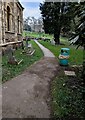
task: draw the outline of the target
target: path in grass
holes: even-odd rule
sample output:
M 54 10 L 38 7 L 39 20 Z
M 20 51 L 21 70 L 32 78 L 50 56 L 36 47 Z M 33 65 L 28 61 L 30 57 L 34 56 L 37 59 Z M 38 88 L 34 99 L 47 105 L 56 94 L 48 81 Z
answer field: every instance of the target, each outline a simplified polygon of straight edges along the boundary
M 49 52 L 51 51 L 49 50 L 42 45 L 37 41 L 35 39 L 35 41 L 39 46 L 43 52 L 45 57 L 56 57 L 52 54 L 54 53 Z
M 58 57 L 60 53 L 61 48 L 65 47 L 63 48 L 69 48 L 70 50 L 70 56 L 69 61 L 69 65 L 82 65 L 83 61 L 83 48 L 79 47 L 81 48 L 76 49 L 76 46 L 70 45 L 69 47 L 69 42 L 67 41 L 68 42 L 64 41 L 64 42 L 63 41 L 61 38 L 62 43 L 64 43 L 66 44 L 64 45 L 56 45 L 56 46 L 51 44 L 50 42 L 43 41 L 41 40 L 39 41 L 40 43 L 41 44 L 47 48 L 58 58 Z
M 29 68 L 25 70 L 22 74 L 3 84 L 3 93 L 2 91 L 3 96 L 2 113 L 3 118 L 50 118 L 51 111 L 50 110 L 50 99 L 49 88 L 51 80 L 56 76 L 56 74 L 59 70 L 59 66 L 56 59 L 52 53 L 42 46 L 42 50 L 44 49 L 49 52 L 46 52 L 47 56 L 44 57 L 40 60 L 34 64 Z M 45 51 L 43 51 L 44 53 L 45 55 Z M 48 56 L 49 54 L 49 58 Z

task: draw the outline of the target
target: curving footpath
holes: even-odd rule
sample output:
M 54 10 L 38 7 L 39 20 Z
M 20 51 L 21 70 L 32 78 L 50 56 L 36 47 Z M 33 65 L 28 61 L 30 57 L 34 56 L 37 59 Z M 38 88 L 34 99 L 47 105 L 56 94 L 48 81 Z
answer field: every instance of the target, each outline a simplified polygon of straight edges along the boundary
M 45 57 L 55 57 L 53 53 L 51 52 L 49 51 L 51 50 L 49 50 L 42 45 L 36 40 L 34 41 L 36 42 L 43 52 Z
M 51 116 L 50 98 L 50 92 L 49 87 L 50 89 L 50 83 L 52 79 L 56 76 L 56 74 L 59 70 L 59 66 L 55 57 L 49 50 L 36 41 L 35 42 L 37 43 L 44 53 L 44 57 L 42 59 L 35 63 L 27 69 L 20 75 L 19 75 L 11 80 L 3 84 L 2 91 L 3 100 L 2 107 L 2 114 L 3 118 L 50 118 Z

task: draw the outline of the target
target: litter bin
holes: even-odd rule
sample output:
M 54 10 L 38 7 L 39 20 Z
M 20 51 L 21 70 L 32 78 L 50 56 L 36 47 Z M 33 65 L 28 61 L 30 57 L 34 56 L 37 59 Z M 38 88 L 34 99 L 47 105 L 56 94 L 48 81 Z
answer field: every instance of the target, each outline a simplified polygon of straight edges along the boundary
M 61 52 L 59 56 L 59 59 L 60 65 L 68 65 L 69 53 L 70 49 L 68 48 L 61 48 Z

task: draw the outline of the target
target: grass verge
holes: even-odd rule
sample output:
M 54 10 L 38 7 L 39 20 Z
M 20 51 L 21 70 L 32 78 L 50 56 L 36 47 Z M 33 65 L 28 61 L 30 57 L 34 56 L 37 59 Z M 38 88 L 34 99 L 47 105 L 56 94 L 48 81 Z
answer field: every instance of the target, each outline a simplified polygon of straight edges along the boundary
M 64 45 L 56 45 L 56 46 L 51 44 L 51 43 L 46 41 L 42 41 L 40 40 L 39 42 L 51 51 L 52 51 L 54 55 L 58 58 L 58 57 L 60 53 L 61 48 L 64 48 L 62 47 L 66 48 L 66 47 L 70 49 L 70 53 L 69 64 L 72 65 L 82 65 L 83 61 L 83 49 L 82 48 L 76 49 L 76 46 L 71 45 L 70 47 L 68 42 L 69 41 L 67 41 L 63 38 L 61 38 L 62 43 L 64 43 Z
M 23 55 L 22 53 L 22 49 L 20 49 L 16 50 L 14 54 L 17 60 L 20 61 L 22 58 L 23 60 L 23 62 L 21 64 L 17 65 L 12 65 L 7 63 L 8 59 L 6 55 L 2 57 L 2 82 L 4 82 L 11 79 L 12 78 L 22 73 L 22 71 L 23 71 L 32 64 L 36 61 L 38 61 L 42 56 L 43 58 L 43 54 L 41 50 L 38 46 L 34 41 L 31 41 L 31 43 L 34 49 L 35 49 L 35 53 L 31 56 L 28 55 L 24 53 Z
M 85 103 L 83 97 L 83 93 L 85 93 L 85 88 L 83 86 L 83 81 L 81 77 L 81 69 L 77 68 L 79 69 L 76 69 L 76 74 L 78 74 L 74 77 L 70 77 L 66 76 L 65 75 L 61 70 L 60 72 L 56 78 L 52 81 L 51 88 L 52 103 L 51 104 L 53 112 L 52 114 L 53 118 L 56 118 L 56 120 L 83 120 L 85 119 L 84 109 Z

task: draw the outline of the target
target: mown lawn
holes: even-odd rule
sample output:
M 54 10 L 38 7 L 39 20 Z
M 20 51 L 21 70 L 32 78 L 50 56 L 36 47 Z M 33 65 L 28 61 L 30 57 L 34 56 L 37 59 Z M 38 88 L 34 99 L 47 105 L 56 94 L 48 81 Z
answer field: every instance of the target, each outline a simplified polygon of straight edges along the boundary
M 39 40 L 39 42 L 51 51 L 52 51 L 54 55 L 58 58 L 58 57 L 60 53 L 61 48 L 65 47 L 63 48 L 69 48 L 70 49 L 70 53 L 69 64 L 72 65 L 82 65 L 83 61 L 83 48 L 76 49 L 76 46 L 70 45 L 70 44 L 67 40 L 67 38 L 61 38 L 61 43 L 65 44 L 63 45 L 56 45 L 56 46 L 51 44 L 50 42 L 44 41 Z
M 31 56 L 27 55 L 26 53 L 22 53 L 23 50 L 21 48 L 15 51 L 14 54 L 17 60 L 20 61 L 22 59 L 23 59 L 22 63 L 21 63 L 18 65 L 12 65 L 7 63 L 8 60 L 7 55 L 3 56 L 2 59 L 2 82 L 4 82 L 11 79 L 12 78 L 22 73 L 22 71 L 23 71 L 36 61 L 37 61 L 44 56 L 43 55 L 43 54 L 41 50 L 38 46 L 34 41 L 31 41 L 31 43 L 34 49 L 35 49 L 35 53 Z
M 47 38 L 52 39 L 53 35 L 46 34 L 44 33 L 34 32 L 24 31 L 23 34 L 24 38 L 26 36 L 37 38 L 43 37 Z

